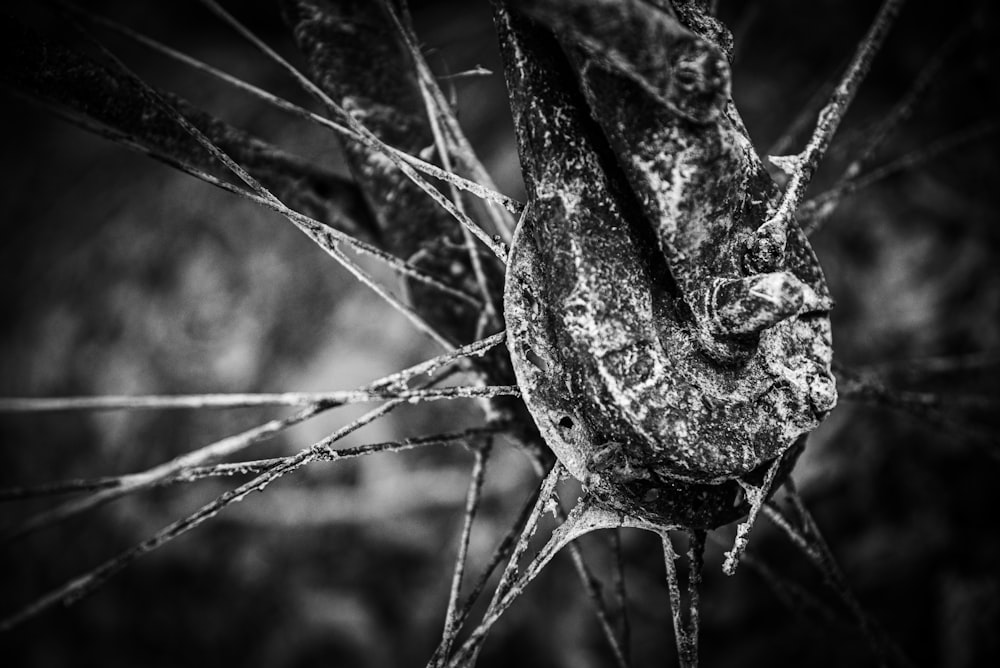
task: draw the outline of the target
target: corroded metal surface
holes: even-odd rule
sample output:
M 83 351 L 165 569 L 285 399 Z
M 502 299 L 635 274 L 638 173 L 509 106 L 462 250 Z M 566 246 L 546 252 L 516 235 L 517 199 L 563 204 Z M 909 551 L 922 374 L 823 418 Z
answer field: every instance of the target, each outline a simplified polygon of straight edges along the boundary
M 739 515 L 736 478 L 759 484 L 760 473 L 783 455 L 790 462 L 794 446 L 832 409 L 836 395 L 830 368 L 831 348 L 828 311 L 832 304 L 817 261 L 798 229 L 777 245 L 756 233 L 775 205 L 777 190 L 754 152 L 729 97 L 728 63 L 717 47 L 686 30 L 671 16 L 640 2 L 557 3 L 519 3 L 536 21 L 498 9 L 498 22 L 531 210 L 514 236 L 504 304 L 512 358 L 528 406 L 550 446 L 569 469 L 601 499 L 628 512 L 668 522 L 710 527 Z M 654 63 L 647 58 L 661 47 L 646 50 L 616 35 L 662 38 L 667 44 Z M 640 20 L 647 30 L 627 32 Z M 659 69 L 655 79 L 642 74 Z

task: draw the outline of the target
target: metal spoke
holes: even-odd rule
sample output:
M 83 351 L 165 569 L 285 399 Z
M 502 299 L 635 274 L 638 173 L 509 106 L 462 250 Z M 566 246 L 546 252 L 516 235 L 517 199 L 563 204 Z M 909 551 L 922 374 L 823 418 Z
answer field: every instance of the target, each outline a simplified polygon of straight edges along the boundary
M 40 497 L 92 491 L 127 486 L 135 479 L 135 473 L 121 476 L 111 476 L 99 478 L 59 481 L 33 486 L 12 487 L 0 489 L 0 503 Z M 342 459 L 349 452 L 354 452 L 357 456 L 379 452 L 395 452 L 407 449 L 459 443 L 502 432 L 507 426 L 499 423 L 491 426 L 469 429 L 459 432 L 373 443 L 337 451 Z M 158 481 L 156 486 L 195 482 L 208 478 L 229 477 L 262 473 L 272 467 L 285 461 L 288 457 L 279 457 L 186 468 Z
M 515 600 L 561 549 L 581 536 L 598 529 L 621 527 L 624 520 L 618 514 L 599 508 L 583 499 L 570 513 L 566 521 L 555 530 L 547 543 L 535 556 L 518 579 L 506 578 L 507 583 L 502 590 L 498 587 L 499 596 L 495 595 L 481 621 L 448 665 L 452 668 L 473 663 L 488 633 Z M 518 547 L 523 542 L 525 546 L 521 553 L 526 549 L 527 537 L 534 533 L 533 524 L 537 524 L 535 517 L 544 511 L 551 493 L 556 485 L 551 471 L 544 483 L 533 513 L 522 534 Z M 516 567 L 519 550 L 516 548 L 508 564 L 508 571 Z M 565 471 L 558 462 L 552 471 L 561 474 Z
M 441 656 L 446 657 L 451 653 L 451 648 L 460 625 L 459 616 L 460 616 L 459 603 L 467 560 L 472 527 L 480 503 L 487 462 L 492 449 L 492 441 L 488 440 L 475 450 L 475 463 L 471 476 L 465 504 L 463 525 L 450 588 L 442 639 Z
M 820 572 L 828 585 L 850 611 L 881 662 L 886 663 L 890 658 L 895 665 L 910 667 L 912 663 L 895 644 L 877 621 L 866 613 L 853 593 L 826 542 L 798 494 L 793 483 L 786 483 L 786 488 L 798 518 L 802 525 L 802 530 L 795 528 L 774 504 L 770 503 L 765 506 L 764 512 L 809 559 Z
M 733 575 L 748 544 L 750 533 L 763 506 L 772 488 L 776 476 L 783 463 L 784 456 L 778 456 L 768 468 L 760 488 L 750 484 L 741 479 L 737 478 L 737 482 L 745 492 L 750 505 L 750 510 L 747 516 L 738 526 L 733 546 L 725 555 L 723 570 L 727 575 Z
M 526 524 L 536 503 L 541 488 L 541 484 L 533 488 L 532 492 L 525 501 L 516 519 L 501 539 L 494 551 L 489 562 L 470 591 L 456 616 L 456 622 L 450 633 L 443 635 L 439 644 L 427 665 L 433 667 L 444 665 L 461 628 L 468 617 L 473 607 L 485 589 L 487 582 L 499 565 L 508 559 L 516 544 L 518 537 Z M 445 651 L 446 645 L 450 650 Z
M 447 106 L 439 104 L 434 92 L 436 85 L 419 50 L 413 40 L 411 32 L 404 26 L 399 16 L 389 2 L 384 4 L 412 58 L 417 65 L 419 88 L 425 105 L 426 113 L 439 157 L 446 171 L 453 173 L 452 154 L 457 152 L 456 141 L 447 141 L 442 127 L 443 119 L 451 112 Z M 468 229 L 462 229 L 468 255 L 483 303 L 484 316 L 480 321 L 480 327 L 499 319 L 493 303 L 493 293 L 489 287 L 479 254 Z M 449 194 L 457 210 L 466 215 L 463 201 L 456 187 L 449 183 Z
M 315 229 L 303 223 L 300 217 L 288 215 L 289 209 L 270 191 L 188 120 L 168 101 L 129 68 L 103 44 L 91 36 L 72 14 L 68 14 L 71 21 L 88 40 L 118 67 L 123 74 L 212 155 L 263 199 L 284 214 L 301 230 L 315 240 L 330 232 L 330 228 Z M 368 286 L 373 288 L 383 299 L 445 348 L 452 349 L 451 344 L 418 314 L 371 280 L 353 261 L 349 260 L 335 244 L 319 243 L 324 250 Z M 209 0 L 202 0 L 213 5 Z M 412 168 L 407 167 L 413 175 Z
M 8 631 L 55 606 L 72 604 L 94 591 L 116 574 L 137 559 L 196 527 L 216 515 L 227 506 L 243 500 L 252 493 L 262 491 L 272 482 L 308 463 L 322 459 L 336 459 L 340 456 L 330 446 L 344 437 L 389 412 L 404 403 L 397 400 L 374 409 L 320 441 L 275 465 L 246 483 L 220 496 L 194 513 L 169 525 L 149 538 L 46 594 L 4 619 L 0 620 L 0 632 Z
M 495 191 L 496 186 L 468 141 L 452 109 L 419 48 L 407 2 L 401 3 L 403 14 L 401 21 L 390 1 L 381 0 L 397 27 L 405 45 L 412 56 L 417 72 L 421 91 L 429 108 L 428 116 L 435 134 L 440 133 L 449 150 L 440 153 L 444 161 L 446 153 L 452 152 L 461 165 L 480 183 Z M 491 206 L 485 208 L 496 230 L 500 233 L 505 242 L 510 243 L 513 236 L 514 226 L 510 213 L 518 213 L 523 206 L 515 202 L 516 207 L 506 206 L 504 210 L 498 210 Z M 445 165 L 446 171 L 452 172 L 451 168 Z M 440 128 L 434 129 L 440 123 Z
M 328 226 L 313 218 L 226 181 L 197 167 L 141 142 L 135 137 L 99 124 L 86 117 L 39 101 L 32 100 L 64 120 L 89 132 L 106 138 L 130 149 L 141 153 L 204 182 L 280 214 L 288 219 L 326 252 L 330 255 L 342 242 L 360 254 L 368 256 L 387 266 L 394 272 L 433 287 L 443 293 L 451 295 L 478 308 L 481 302 L 465 292 L 437 279 L 412 264 L 338 229 Z
M 580 545 L 575 541 L 568 544 L 567 548 L 569 552 L 579 579 L 593 607 L 599 623 L 611 649 L 617 665 L 621 668 L 627 668 L 626 650 L 621 644 L 612 623 L 612 614 L 602 594 L 603 586 L 596 577 L 584 558 Z M 565 511 L 560 504 L 558 508 L 559 519 L 564 522 L 567 518 Z M 619 610 L 625 611 L 624 604 Z
M 859 191 L 894 175 L 915 169 L 931 161 L 939 156 L 988 137 L 1000 131 L 1000 122 L 992 121 L 985 121 L 971 127 L 937 140 L 861 175 L 843 179 L 827 190 L 804 202 L 797 213 L 797 220 L 806 234 L 811 235 L 818 231 L 845 198 Z
M 705 543 L 705 531 L 689 531 L 687 606 L 686 620 L 676 564 L 677 556 L 668 531 L 659 532 L 663 548 L 666 575 L 671 606 L 673 624 L 678 653 L 679 665 L 683 668 L 697 668 L 698 662 L 699 608 L 701 573 Z
M 341 391 L 226 394 L 105 396 L 85 397 L 32 398 L 0 398 L 0 412 L 98 411 L 119 410 L 184 409 L 224 409 L 269 406 L 303 406 L 318 404 L 330 407 L 350 404 L 400 399 L 415 403 L 448 399 L 475 398 L 491 398 L 501 396 L 520 396 L 520 389 L 515 385 L 498 386 L 451 386 L 442 388 L 418 389 L 347 390 Z
M 485 245 L 490 248 L 501 261 L 506 262 L 508 250 L 505 244 L 492 238 L 474 222 L 455 208 L 454 204 L 445 198 L 436 188 L 421 177 L 412 167 L 397 156 L 386 145 L 308 78 L 264 42 L 213 0 L 198 0 L 273 61 L 284 69 L 308 92 L 314 96 L 340 118 L 344 120 L 350 128 L 360 135 L 361 140 L 369 149 L 381 153 L 397 166 L 399 170 L 464 226 Z
M 620 643 L 624 656 L 626 665 L 631 665 L 631 627 L 627 601 L 627 594 L 625 572 L 625 562 L 620 529 L 615 529 L 609 533 L 614 561 L 613 576 L 613 589 L 615 602 L 618 609 L 618 617 L 620 621 Z
M 783 157 L 780 162 L 771 159 L 791 176 L 775 214 L 762 226 L 774 231 L 767 235 L 782 240 L 787 238 L 787 229 L 829 145 L 859 86 L 866 76 L 875 54 L 884 40 L 904 0 L 884 0 L 879 12 L 859 46 L 841 81 L 832 93 L 829 101 L 820 112 L 812 136 L 803 151 L 797 155 Z
M 213 77 L 245 92 L 273 106 L 305 120 L 319 124 L 350 138 L 361 141 L 361 135 L 352 129 L 286 100 L 222 70 L 164 44 L 111 19 L 97 14 L 90 10 L 66 3 L 66 7 L 88 22 L 101 26 L 147 47 L 154 51 Z M 518 213 L 523 204 L 499 192 L 491 185 L 484 185 L 460 176 L 393 147 L 387 148 L 418 171 L 446 182 L 471 193 L 482 199 L 499 205 L 511 213 Z
M 838 378 L 838 388 L 841 398 L 904 411 L 910 415 L 952 431 L 969 436 L 975 445 L 989 444 L 994 447 L 983 448 L 984 452 L 994 458 L 1000 458 L 1000 442 L 994 433 L 978 429 L 976 425 L 961 413 L 960 409 L 995 410 L 1000 402 L 997 397 L 960 395 L 945 397 L 932 393 L 907 391 L 888 387 L 877 377 L 852 371 L 836 363 L 834 369 Z
M 321 404 L 313 404 L 287 418 L 277 419 L 238 434 L 224 438 L 127 478 L 125 484 L 116 487 L 100 490 L 88 497 L 71 501 L 29 518 L 20 524 L 0 534 L 0 542 L 8 541 L 69 518 L 90 509 L 132 493 L 147 489 L 182 470 L 231 455 L 304 421 L 332 407 Z M 450 364 L 471 355 L 483 354 L 504 340 L 505 334 L 501 333 L 386 376 L 368 385 L 367 389 L 375 390 L 396 387 L 414 377 L 440 369 L 448 369 Z M 406 400 L 395 399 L 393 405 Z

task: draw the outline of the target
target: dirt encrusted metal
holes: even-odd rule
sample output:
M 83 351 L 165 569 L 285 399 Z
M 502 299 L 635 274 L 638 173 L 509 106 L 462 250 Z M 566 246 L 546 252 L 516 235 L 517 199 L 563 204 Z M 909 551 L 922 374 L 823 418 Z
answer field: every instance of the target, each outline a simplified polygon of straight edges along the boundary
M 797 225 L 780 239 L 764 224 L 774 213 L 780 193 L 755 152 L 730 97 L 730 72 L 724 49 L 681 23 L 676 14 L 641 1 L 537 1 L 498 5 L 497 18 L 530 209 L 514 238 L 507 274 L 505 313 L 514 368 L 530 411 L 552 450 L 600 503 L 655 522 L 712 528 L 747 513 L 742 487 L 781 481 L 804 439 L 836 404 L 828 311 L 833 305 L 817 260 Z

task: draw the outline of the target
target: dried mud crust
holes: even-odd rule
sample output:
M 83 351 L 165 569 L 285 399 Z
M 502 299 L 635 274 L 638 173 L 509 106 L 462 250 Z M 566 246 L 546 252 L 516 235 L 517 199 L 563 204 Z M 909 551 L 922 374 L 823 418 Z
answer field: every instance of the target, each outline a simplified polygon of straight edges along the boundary
M 750 256 L 755 232 L 774 210 L 777 190 L 764 169 L 728 96 L 719 113 L 691 122 L 633 80 L 634 74 L 587 56 L 594 44 L 575 42 L 572 32 L 556 37 L 542 26 L 501 9 L 498 20 L 530 209 L 514 238 L 507 273 L 505 311 L 512 360 L 525 400 L 547 442 L 571 472 L 606 504 L 662 523 L 711 528 L 745 513 L 737 478 L 751 482 L 780 457 L 789 470 L 802 437 L 814 429 L 835 403 L 828 310 L 832 305 L 818 262 L 797 227 L 784 241 L 785 251 L 761 274 Z M 762 285 L 774 276 L 797 283 L 800 294 L 790 313 L 765 327 L 720 334 L 719 293 L 741 281 Z M 736 325 L 752 320 L 772 294 L 759 299 L 753 289 L 730 303 L 725 315 Z

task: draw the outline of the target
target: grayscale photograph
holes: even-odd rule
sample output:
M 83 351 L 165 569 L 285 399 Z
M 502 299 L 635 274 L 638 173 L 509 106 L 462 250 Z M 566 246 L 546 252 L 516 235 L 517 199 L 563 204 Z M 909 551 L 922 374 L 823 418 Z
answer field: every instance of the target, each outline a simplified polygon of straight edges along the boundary
M 921 668 L 1000 667 L 1000 210 L 1000 7 L 985 0 L 150 0 L 23 0 L 0 8 L 0 112 L 5 134 L 0 199 L 0 658 L 3 668 L 237 666 L 247 668 L 738 668 L 783 666 Z

